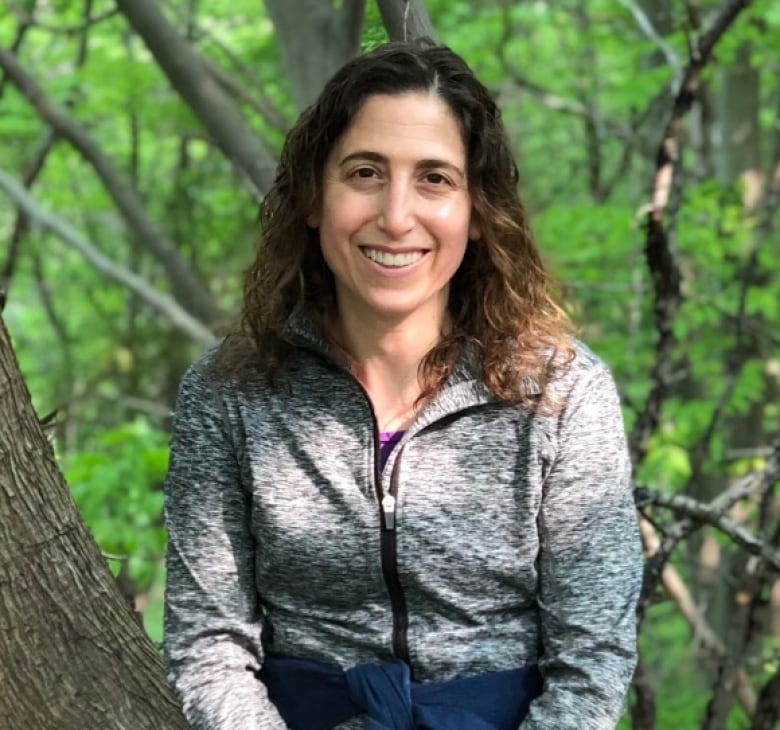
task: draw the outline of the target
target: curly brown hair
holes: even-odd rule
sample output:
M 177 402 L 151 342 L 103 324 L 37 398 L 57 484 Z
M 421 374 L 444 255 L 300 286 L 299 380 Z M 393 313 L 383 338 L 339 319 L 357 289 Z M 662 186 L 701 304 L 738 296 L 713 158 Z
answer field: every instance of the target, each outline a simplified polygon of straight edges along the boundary
M 485 383 L 501 402 L 539 405 L 537 387 L 544 391 L 551 379 L 570 362 L 573 353 L 568 319 L 555 299 L 517 192 L 518 174 L 496 103 L 465 62 L 449 48 L 419 39 L 414 43 L 390 42 L 348 62 L 331 78 L 314 104 L 305 110 L 286 138 L 274 183 L 260 206 L 261 241 L 255 261 L 246 272 L 241 320 L 221 346 L 218 360 L 229 373 L 249 366 L 271 375 L 281 373 L 290 348 L 282 333 L 291 315 L 302 307 L 313 314 L 325 340 L 331 336 L 326 327 L 335 309 L 335 281 L 321 253 L 318 231 L 307 225 L 307 218 L 319 208 L 323 183 L 323 170 L 330 153 L 369 96 L 432 92 L 446 102 L 460 126 L 467 153 L 467 176 L 474 218 L 481 235 L 479 242 L 471 242 L 449 288 L 450 329 L 422 361 L 420 368 L 422 399 L 438 391 L 467 347 L 475 347 Z

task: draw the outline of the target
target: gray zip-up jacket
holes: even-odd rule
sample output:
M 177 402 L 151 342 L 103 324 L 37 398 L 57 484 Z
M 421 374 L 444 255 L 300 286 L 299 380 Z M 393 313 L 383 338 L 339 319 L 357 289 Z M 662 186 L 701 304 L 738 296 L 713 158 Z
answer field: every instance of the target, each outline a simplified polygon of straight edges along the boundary
M 554 384 L 564 406 L 554 415 L 531 414 L 527 408 L 497 403 L 473 367 L 465 361 L 409 428 L 380 471 L 374 416 L 360 384 L 326 356 L 320 342 L 300 330 L 292 334 L 298 347 L 283 382 L 272 385 L 253 375 L 239 386 L 212 377 L 207 354 L 183 378 L 176 410 L 165 509 L 169 538 L 165 628 L 165 649 L 170 681 L 194 730 L 278 730 L 286 727 L 256 675 L 266 651 L 349 666 L 401 657 L 409 662 L 416 681 L 443 680 L 538 663 L 544 677 L 544 693 L 533 702 L 520 730 L 609 730 L 616 725 L 636 660 L 635 608 L 641 581 L 641 555 L 623 426 L 615 387 L 607 368 L 581 344 L 572 368 Z M 359 728 L 363 723 L 353 719 L 342 727 Z

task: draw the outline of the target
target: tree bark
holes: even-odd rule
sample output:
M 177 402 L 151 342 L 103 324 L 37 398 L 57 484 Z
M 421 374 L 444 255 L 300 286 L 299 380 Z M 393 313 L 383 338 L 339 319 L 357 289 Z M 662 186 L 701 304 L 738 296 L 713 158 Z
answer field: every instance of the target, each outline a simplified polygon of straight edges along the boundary
M 777 726 L 778 718 L 780 718 L 780 669 L 777 669 L 771 678 L 765 685 L 761 691 L 753 720 L 749 730 L 776 730 Z
M 345 63 L 359 52 L 365 4 L 365 0 L 344 0 L 338 8 L 331 0 L 265 0 L 266 10 L 272 21 L 280 44 L 280 51 L 293 96 L 298 109 L 302 110 L 314 101 L 328 79 Z
M 164 681 L 161 657 L 123 600 L 97 548 L 81 522 L 48 443 L 35 416 L 3 322 L 0 317 L 0 688 L 0 715 L 4 727 L 31 730 L 186 730 L 186 723 Z
M 275 176 L 276 160 L 245 121 L 231 100 L 187 41 L 181 37 L 167 20 L 155 0 L 117 0 L 117 5 L 132 27 L 141 38 L 175 88 L 211 135 L 215 143 L 238 170 L 242 172 L 255 187 L 257 196 L 261 197 L 271 185 Z

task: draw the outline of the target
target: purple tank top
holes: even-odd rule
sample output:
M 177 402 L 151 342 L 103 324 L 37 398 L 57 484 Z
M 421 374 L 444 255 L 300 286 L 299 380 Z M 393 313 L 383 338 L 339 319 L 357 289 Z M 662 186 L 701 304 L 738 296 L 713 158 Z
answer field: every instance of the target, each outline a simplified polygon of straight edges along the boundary
M 380 432 L 380 452 L 381 466 L 383 469 L 389 456 L 395 446 L 402 437 L 405 431 L 401 430 L 400 431 L 384 432 Z

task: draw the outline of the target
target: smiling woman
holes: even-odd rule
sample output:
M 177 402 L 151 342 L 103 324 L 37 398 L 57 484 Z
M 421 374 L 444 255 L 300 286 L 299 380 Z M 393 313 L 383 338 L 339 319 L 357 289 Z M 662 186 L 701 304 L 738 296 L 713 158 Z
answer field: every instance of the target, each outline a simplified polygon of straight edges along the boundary
M 426 43 L 386 45 L 342 67 L 289 133 L 274 185 L 263 203 L 261 248 L 247 274 L 241 323 L 187 372 L 180 390 L 165 494 L 169 541 L 165 644 L 170 679 L 195 730 L 382 728 L 449 730 L 604 730 L 615 727 L 635 661 L 635 607 L 641 579 L 641 557 L 619 401 L 610 374 L 597 357 L 571 336 L 566 318 L 555 302 L 517 194 L 517 176 L 497 107 L 463 61 L 449 49 Z

